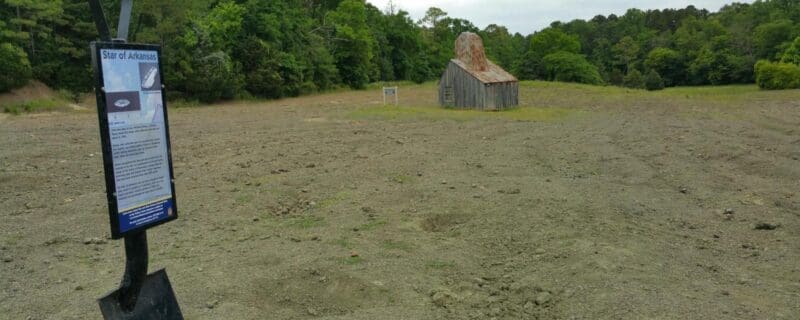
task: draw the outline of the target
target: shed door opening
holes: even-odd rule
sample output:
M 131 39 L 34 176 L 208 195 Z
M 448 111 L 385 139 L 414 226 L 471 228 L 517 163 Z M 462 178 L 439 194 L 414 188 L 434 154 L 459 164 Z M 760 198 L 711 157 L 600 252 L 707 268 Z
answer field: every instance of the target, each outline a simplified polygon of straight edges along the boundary
M 454 96 L 454 91 L 452 86 L 445 86 L 444 89 L 444 102 L 445 106 L 447 106 L 451 107 L 455 105 Z

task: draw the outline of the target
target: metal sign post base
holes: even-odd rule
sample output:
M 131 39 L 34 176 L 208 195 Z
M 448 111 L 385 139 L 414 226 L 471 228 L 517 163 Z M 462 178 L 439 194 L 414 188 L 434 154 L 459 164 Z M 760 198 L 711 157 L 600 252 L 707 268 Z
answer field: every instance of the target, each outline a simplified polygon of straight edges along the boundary
M 98 300 L 104 319 L 109 320 L 182 320 L 184 319 L 165 270 L 162 269 L 146 276 L 134 308 L 132 311 L 125 311 L 120 302 L 122 300 L 120 296 L 122 288 L 112 292 Z
M 102 314 L 106 320 L 135 320 L 139 319 L 158 320 L 182 320 L 183 316 L 165 270 L 163 269 L 148 275 L 148 249 L 146 232 L 142 231 L 125 237 L 125 244 L 126 264 L 124 276 L 119 289 L 111 292 L 98 300 Z

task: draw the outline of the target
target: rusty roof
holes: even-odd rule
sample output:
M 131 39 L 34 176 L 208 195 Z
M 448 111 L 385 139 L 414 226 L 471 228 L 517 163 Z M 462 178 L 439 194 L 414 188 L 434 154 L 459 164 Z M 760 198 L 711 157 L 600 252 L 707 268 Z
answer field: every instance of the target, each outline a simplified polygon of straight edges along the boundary
M 471 68 L 464 62 L 458 59 L 452 59 L 451 62 L 457 65 L 484 83 L 494 83 L 517 82 L 518 79 L 497 65 L 488 60 L 486 61 L 487 65 L 486 69 L 482 71 Z

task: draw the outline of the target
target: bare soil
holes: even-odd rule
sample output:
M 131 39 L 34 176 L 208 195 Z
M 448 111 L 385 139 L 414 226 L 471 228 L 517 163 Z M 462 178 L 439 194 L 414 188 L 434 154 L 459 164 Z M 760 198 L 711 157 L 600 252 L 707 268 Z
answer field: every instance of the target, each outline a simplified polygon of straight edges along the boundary
M 800 319 L 800 92 L 761 92 L 751 87 L 675 89 L 657 93 L 558 84 L 526 83 L 522 89 L 522 108 L 497 114 L 438 109 L 433 85 L 401 87 L 400 107 L 383 107 L 379 90 L 337 93 L 268 102 L 249 102 L 170 110 L 170 117 L 180 219 L 148 231 L 152 271 L 166 266 L 186 319 Z M 110 240 L 96 114 L 75 112 L 0 117 L 0 319 L 100 319 L 96 299 L 117 286 L 124 268 L 122 242 Z

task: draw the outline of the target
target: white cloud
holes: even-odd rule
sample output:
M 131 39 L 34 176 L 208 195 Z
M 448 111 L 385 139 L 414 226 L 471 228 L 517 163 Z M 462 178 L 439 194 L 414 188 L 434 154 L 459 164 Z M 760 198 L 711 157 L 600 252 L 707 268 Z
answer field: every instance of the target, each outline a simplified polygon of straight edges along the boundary
M 423 17 L 428 7 L 438 7 L 447 12 L 450 17 L 462 18 L 471 21 L 481 29 L 490 24 L 504 25 L 514 32 L 529 34 L 547 27 L 552 21 L 570 21 L 576 19 L 590 19 L 598 14 L 607 15 L 612 14 L 623 15 L 629 8 L 650 9 L 683 8 L 692 5 L 712 11 L 716 11 L 732 1 L 728 0 L 602 0 L 595 1 L 577 0 L 544 0 L 540 1 L 518 0 L 495 0 L 491 1 L 467 0 L 392 0 L 397 9 L 408 11 L 413 19 L 417 20 Z M 384 11 L 390 0 L 366 0 Z M 739 1 L 740 2 L 754 2 L 751 0 Z

